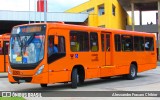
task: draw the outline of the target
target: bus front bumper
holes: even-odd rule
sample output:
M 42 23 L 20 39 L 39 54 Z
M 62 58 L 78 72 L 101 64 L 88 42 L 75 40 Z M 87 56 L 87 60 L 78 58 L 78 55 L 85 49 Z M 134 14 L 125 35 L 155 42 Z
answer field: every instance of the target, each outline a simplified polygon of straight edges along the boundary
M 39 84 L 46 83 L 44 84 L 48 83 L 48 73 L 42 73 L 38 75 L 28 76 L 23 76 L 25 75 L 21 76 L 17 76 L 19 75 L 13 76 L 15 75 L 8 74 L 8 78 L 10 83 L 19 83 L 17 84 L 22 83 L 34 83 Z

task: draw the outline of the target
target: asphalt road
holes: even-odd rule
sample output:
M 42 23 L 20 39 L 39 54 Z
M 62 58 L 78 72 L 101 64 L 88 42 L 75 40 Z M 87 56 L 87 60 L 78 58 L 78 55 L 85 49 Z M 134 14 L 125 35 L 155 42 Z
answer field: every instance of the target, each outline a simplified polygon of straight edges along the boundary
M 70 87 L 70 83 L 66 84 L 62 83 L 53 84 L 49 84 L 47 88 L 41 88 L 39 84 L 29 84 L 25 83 L 19 84 L 13 84 L 9 83 L 7 77 L 0 77 L 0 91 L 40 91 L 46 94 L 50 95 L 55 93 L 55 91 L 160 91 L 160 67 L 156 67 L 158 68 L 149 71 L 143 72 L 138 74 L 138 77 L 134 80 L 127 80 L 122 77 L 114 77 L 110 79 L 102 80 L 104 79 L 94 79 L 86 80 L 83 86 L 78 87 L 77 89 L 71 89 Z M 153 97 L 154 98 L 148 97 L 150 98 L 145 98 L 150 100 L 153 99 L 153 100 L 158 99 L 156 100 L 160 99 L 156 97 L 157 98 Z M 70 98 L 68 99 L 72 99 L 74 98 Z M 60 99 L 59 97 L 58 99 Z M 94 97 L 93 99 L 95 99 Z M 127 99 L 126 97 L 125 99 Z

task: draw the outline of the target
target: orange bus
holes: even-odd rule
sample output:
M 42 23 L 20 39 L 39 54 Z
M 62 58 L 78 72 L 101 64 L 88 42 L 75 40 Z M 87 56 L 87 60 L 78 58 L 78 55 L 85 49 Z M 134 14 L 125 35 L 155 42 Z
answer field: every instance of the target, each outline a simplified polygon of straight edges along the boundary
M 41 87 L 47 87 L 47 84 L 51 84 L 59 82 L 71 82 L 71 87 L 76 89 L 78 84 L 83 84 L 85 79 L 98 78 L 105 78 L 113 76 L 122 75 L 131 80 L 136 78 L 138 72 L 141 72 L 156 68 L 156 46 L 155 35 L 150 33 L 139 32 L 120 30 L 111 29 L 99 28 L 84 26 L 72 25 L 61 23 L 36 23 L 38 24 L 21 25 L 13 27 L 11 35 L 10 42 L 9 60 L 10 64 L 8 68 L 8 74 L 9 82 L 14 83 L 36 83 L 41 85 Z
M 8 64 L 8 49 L 9 45 L 10 33 L 7 33 L 0 35 L 0 72 L 7 72 L 8 66 L 7 68 Z

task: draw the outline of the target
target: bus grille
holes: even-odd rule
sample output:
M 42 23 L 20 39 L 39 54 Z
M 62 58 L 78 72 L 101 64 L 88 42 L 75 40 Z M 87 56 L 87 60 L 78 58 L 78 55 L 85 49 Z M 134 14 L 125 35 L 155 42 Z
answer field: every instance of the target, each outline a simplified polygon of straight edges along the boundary
M 13 76 L 14 80 L 18 82 L 20 81 L 18 80 L 25 80 L 25 82 L 31 82 L 32 78 L 33 77 L 17 77 Z

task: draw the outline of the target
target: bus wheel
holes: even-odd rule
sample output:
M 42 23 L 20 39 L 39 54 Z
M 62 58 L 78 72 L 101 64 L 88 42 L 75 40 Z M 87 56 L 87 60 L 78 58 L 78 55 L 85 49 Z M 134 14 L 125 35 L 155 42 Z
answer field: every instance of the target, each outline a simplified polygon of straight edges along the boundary
M 40 84 L 42 88 L 43 87 L 47 87 L 47 84 Z
M 72 72 L 71 79 L 71 87 L 73 88 L 77 88 L 78 83 L 79 79 L 78 72 L 76 68 L 74 68 Z
M 84 84 L 84 76 L 80 75 L 78 75 L 79 77 L 78 76 L 79 80 L 78 85 L 80 86 Z
M 130 69 L 130 71 L 128 75 L 127 74 L 127 79 L 132 80 L 134 80 L 136 78 L 137 74 L 137 70 L 135 65 L 133 64 L 131 64 Z

